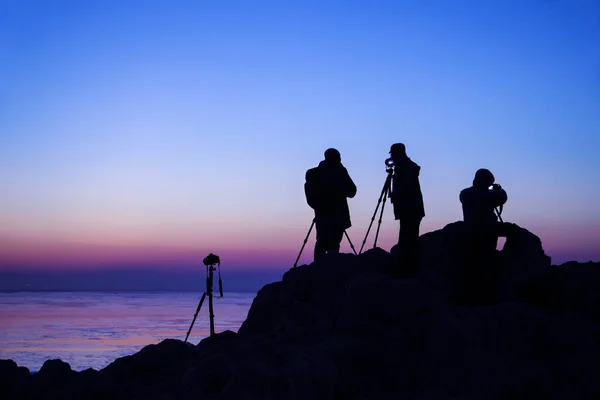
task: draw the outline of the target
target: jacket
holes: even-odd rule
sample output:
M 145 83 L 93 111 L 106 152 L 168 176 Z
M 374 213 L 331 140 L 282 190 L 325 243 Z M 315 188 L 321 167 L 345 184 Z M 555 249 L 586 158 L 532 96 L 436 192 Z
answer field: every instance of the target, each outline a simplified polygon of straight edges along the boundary
M 461 191 L 459 197 L 462 204 L 464 222 L 470 225 L 475 226 L 492 224 L 496 223 L 498 219 L 494 209 L 499 206 L 504 205 L 507 201 L 507 194 L 505 190 L 501 188 L 494 188 L 493 190 L 472 186 Z
M 341 228 L 348 229 L 351 225 L 350 215 L 347 198 L 353 198 L 356 194 L 357 190 L 356 186 L 350 177 L 345 167 L 340 163 L 331 163 L 324 160 L 320 162 L 319 166 L 308 170 L 306 173 L 306 181 L 304 186 L 306 199 L 309 206 L 314 209 L 316 223 L 326 220 L 332 221 Z
M 394 207 L 395 219 L 422 219 L 425 215 L 423 199 L 419 179 L 419 175 L 421 167 L 408 157 L 404 157 L 399 160 L 394 160 L 395 166 L 390 197 Z

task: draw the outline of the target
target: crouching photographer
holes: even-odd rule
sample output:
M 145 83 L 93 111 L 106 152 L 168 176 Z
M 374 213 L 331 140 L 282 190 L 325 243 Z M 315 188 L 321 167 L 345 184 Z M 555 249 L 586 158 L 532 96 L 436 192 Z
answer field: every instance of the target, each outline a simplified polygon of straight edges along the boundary
M 472 186 L 461 191 L 459 197 L 462 204 L 463 215 L 467 236 L 468 247 L 464 275 L 464 287 L 463 294 L 466 302 L 473 304 L 486 304 L 495 302 L 497 295 L 496 252 L 498 237 L 507 235 L 500 216 L 503 205 L 507 202 L 507 193 L 499 184 L 495 183 L 495 176 L 487 169 L 479 169 L 475 175 Z

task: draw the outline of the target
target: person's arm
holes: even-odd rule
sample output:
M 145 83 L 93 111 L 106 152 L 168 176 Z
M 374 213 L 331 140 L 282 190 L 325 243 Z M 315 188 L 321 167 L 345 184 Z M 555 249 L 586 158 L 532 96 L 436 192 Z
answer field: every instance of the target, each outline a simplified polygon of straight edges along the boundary
M 346 168 L 341 164 L 340 164 L 336 170 L 334 175 L 332 184 L 336 186 L 336 192 L 348 198 L 352 198 L 356 195 L 357 189 Z
M 351 198 L 355 196 L 357 192 L 357 188 L 355 184 L 349 175 L 349 174 L 345 168 L 344 169 L 347 181 L 346 182 L 346 197 Z

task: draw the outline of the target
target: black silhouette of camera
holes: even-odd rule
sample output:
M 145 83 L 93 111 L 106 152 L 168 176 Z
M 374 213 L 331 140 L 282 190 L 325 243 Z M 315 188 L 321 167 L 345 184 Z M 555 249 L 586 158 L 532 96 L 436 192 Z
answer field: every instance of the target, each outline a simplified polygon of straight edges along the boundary
M 203 262 L 205 266 L 211 266 L 216 264 L 220 264 L 220 258 L 212 253 L 211 253 L 206 257 L 204 258 Z

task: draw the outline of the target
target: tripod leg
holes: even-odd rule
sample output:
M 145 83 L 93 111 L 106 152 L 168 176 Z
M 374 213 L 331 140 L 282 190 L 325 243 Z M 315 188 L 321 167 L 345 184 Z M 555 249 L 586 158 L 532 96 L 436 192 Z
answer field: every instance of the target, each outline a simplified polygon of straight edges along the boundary
M 363 253 L 362 252 L 368 236 L 372 227 L 374 221 L 378 210 L 381 203 L 388 190 L 389 186 L 391 182 L 391 174 L 388 174 L 388 176 L 385 181 L 379 198 L 377 204 L 376 208 L 371 219 L 371 221 L 360 249 L 359 254 Z
M 295 262 L 293 266 L 294 267 L 296 267 L 305 246 L 312 230 L 315 224 L 315 221 L 314 218 L 307 234 L 305 238 L 302 246 Z
M 192 321 L 189 329 L 186 335 L 185 341 L 183 342 L 187 342 L 189 336 L 198 314 L 200 309 L 207 294 L 208 293 L 204 292 L 198 305 Z
M 366 233 L 360 249 L 359 254 L 363 253 L 362 252 L 368 236 L 370 232 L 372 226 L 383 197 L 385 189 L 385 184 L 384 187 L 384 191 L 383 189 L 378 200 L 377 205 Z
M 375 237 L 373 248 L 375 248 L 377 244 L 379 234 L 383 216 L 385 205 L 385 201 L 384 201 L 382 206 L 378 222 L 378 225 Z M 388 191 L 386 189 L 386 197 Z
M 214 322 L 213 303 L 213 299 L 212 292 L 209 292 L 208 296 L 209 300 L 209 307 L 210 331 L 210 335 L 211 337 L 215 335 Z
M 356 256 L 357 254 L 357 253 L 352 242 L 351 241 L 348 234 L 347 235 L 347 231 L 344 231 L 344 233 L 353 251 Z
M 495 211 L 497 216 L 500 222 L 503 223 L 503 220 L 501 216 L 501 212 L 496 206 Z

